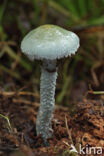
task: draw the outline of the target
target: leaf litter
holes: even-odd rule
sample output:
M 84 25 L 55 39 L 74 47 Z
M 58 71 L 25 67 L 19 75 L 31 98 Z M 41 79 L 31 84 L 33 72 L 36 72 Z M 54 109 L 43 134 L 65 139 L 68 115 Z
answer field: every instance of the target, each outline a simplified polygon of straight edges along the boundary
M 26 98 L 32 94 L 26 93 L 13 96 L 15 95 L 13 93 L 9 96 L 2 92 L 2 94 L 0 94 L 0 113 L 8 117 L 9 120 L 13 131 L 9 131 L 7 122 L 2 118 L 0 118 L 0 156 L 36 156 L 34 155 L 39 156 L 43 155 L 52 156 L 56 155 L 63 156 L 65 152 L 65 154 L 69 155 L 69 153 L 71 145 L 75 146 L 78 152 L 80 143 L 83 147 L 84 146 L 88 145 L 93 147 L 97 147 L 101 146 L 104 151 L 104 114 L 101 113 L 104 112 L 104 108 L 101 103 L 101 100 L 92 100 L 84 99 L 83 101 L 76 103 L 76 113 L 71 113 L 70 108 L 68 108 L 64 109 L 57 106 L 55 109 L 53 118 L 52 122 L 53 130 L 54 130 L 53 137 L 48 140 L 50 145 L 49 147 L 45 147 L 42 140 L 41 136 L 36 136 L 35 123 L 36 125 L 36 118 L 38 110 L 39 104 L 38 102 L 34 103 L 30 101 L 30 103 L 25 103 L 26 99 L 29 100 L 29 98 Z M 39 97 L 34 95 L 34 102 Z

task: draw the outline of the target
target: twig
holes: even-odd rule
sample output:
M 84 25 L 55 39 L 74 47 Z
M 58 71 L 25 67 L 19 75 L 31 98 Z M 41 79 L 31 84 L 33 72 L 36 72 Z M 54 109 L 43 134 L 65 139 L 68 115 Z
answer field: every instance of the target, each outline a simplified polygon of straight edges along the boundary
M 16 103 L 23 103 L 27 105 L 38 106 L 39 106 L 39 103 L 29 101 L 22 99 L 13 99 L 13 102 Z
M 67 121 L 66 114 L 65 116 L 65 123 L 68 135 L 68 136 L 70 140 L 72 145 L 74 145 L 71 135 L 71 131 L 69 130 Z
M 35 93 L 29 92 L 18 92 L 10 91 L 8 92 L 4 91 L 0 91 L 0 95 L 7 96 L 16 96 L 14 95 L 19 96 L 23 95 L 26 96 L 24 95 L 29 96 L 33 96 L 37 98 L 39 98 L 39 95 Z
M 1 41 L 0 44 L 0 46 L 5 45 L 16 46 L 16 42 L 12 41 Z
M 10 133 L 12 130 L 12 128 L 8 117 L 1 114 L 0 113 L 0 117 L 5 119 L 7 122 L 9 127 Z

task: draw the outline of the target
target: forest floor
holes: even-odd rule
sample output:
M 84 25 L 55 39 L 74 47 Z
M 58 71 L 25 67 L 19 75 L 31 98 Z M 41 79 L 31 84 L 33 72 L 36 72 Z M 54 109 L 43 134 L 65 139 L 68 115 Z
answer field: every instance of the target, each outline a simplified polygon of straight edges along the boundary
M 71 145 L 75 147 L 78 152 L 79 150 L 79 146 L 84 147 L 84 151 L 86 151 L 86 148 L 93 147 L 102 147 L 104 153 L 104 108 L 101 99 L 91 100 L 90 98 L 89 100 L 85 98 L 80 102 L 77 103 L 75 109 L 74 107 L 73 111 L 69 111 L 70 109 L 68 108 L 56 106 L 55 109 L 53 118 L 52 122 L 53 130 L 54 130 L 53 137 L 48 140 L 50 145 L 49 147 L 44 147 L 43 142 L 41 138 L 41 136 L 36 136 L 35 126 L 36 120 L 36 116 L 38 111 L 39 103 L 37 102 L 33 102 L 29 101 L 30 96 L 34 96 L 29 93 L 20 92 L 19 94 L 12 92 L 0 92 L 0 113 L 3 115 L 8 116 L 8 120 L 7 120 L 1 116 L 0 121 L 0 156 L 53 156 L 57 155 L 58 156 L 66 156 L 70 155 Z M 7 121 L 11 121 L 9 125 Z M 76 154 L 77 156 L 80 154 Z M 92 156 L 94 155 L 93 153 Z

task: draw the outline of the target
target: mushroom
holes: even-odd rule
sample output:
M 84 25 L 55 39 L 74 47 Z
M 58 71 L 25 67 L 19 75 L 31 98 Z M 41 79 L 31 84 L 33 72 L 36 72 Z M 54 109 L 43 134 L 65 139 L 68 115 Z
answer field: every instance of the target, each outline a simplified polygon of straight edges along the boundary
M 40 89 L 40 106 L 38 116 L 37 114 L 36 129 L 37 135 L 41 135 L 44 141 L 45 142 L 48 138 L 52 136 L 52 127 L 51 123 L 53 112 L 55 100 L 54 95 L 55 97 L 55 91 L 57 75 L 57 59 L 59 59 L 70 56 L 71 54 L 75 54 L 75 53 L 79 47 L 79 40 L 78 36 L 74 33 L 55 25 L 50 25 L 46 24 L 48 25 L 42 25 L 28 33 L 24 38 L 21 43 L 21 48 L 23 53 L 24 53 L 32 60 L 37 59 L 42 61 L 43 63 L 41 69 Z

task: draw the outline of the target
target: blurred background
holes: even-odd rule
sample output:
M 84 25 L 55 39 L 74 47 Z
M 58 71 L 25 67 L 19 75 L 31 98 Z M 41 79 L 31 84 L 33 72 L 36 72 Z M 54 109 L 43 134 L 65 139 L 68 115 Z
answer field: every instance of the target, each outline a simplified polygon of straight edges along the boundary
M 32 62 L 25 56 L 23 54 L 20 49 L 20 45 L 21 41 L 25 35 L 31 30 L 43 24 L 55 24 L 74 32 L 80 37 L 80 47 L 76 55 L 66 59 L 61 60 L 59 65 L 58 74 L 56 94 L 56 103 L 60 105 L 68 106 L 81 100 L 86 95 L 87 91 L 92 89 L 95 90 L 100 91 L 104 90 L 104 0 L 30 0 L 1 0 L 0 3 L 0 91 L 7 91 L 5 92 L 14 91 L 20 91 L 20 90 L 34 93 L 39 96 L 40 78 L 40 62 L 35 60 Z

